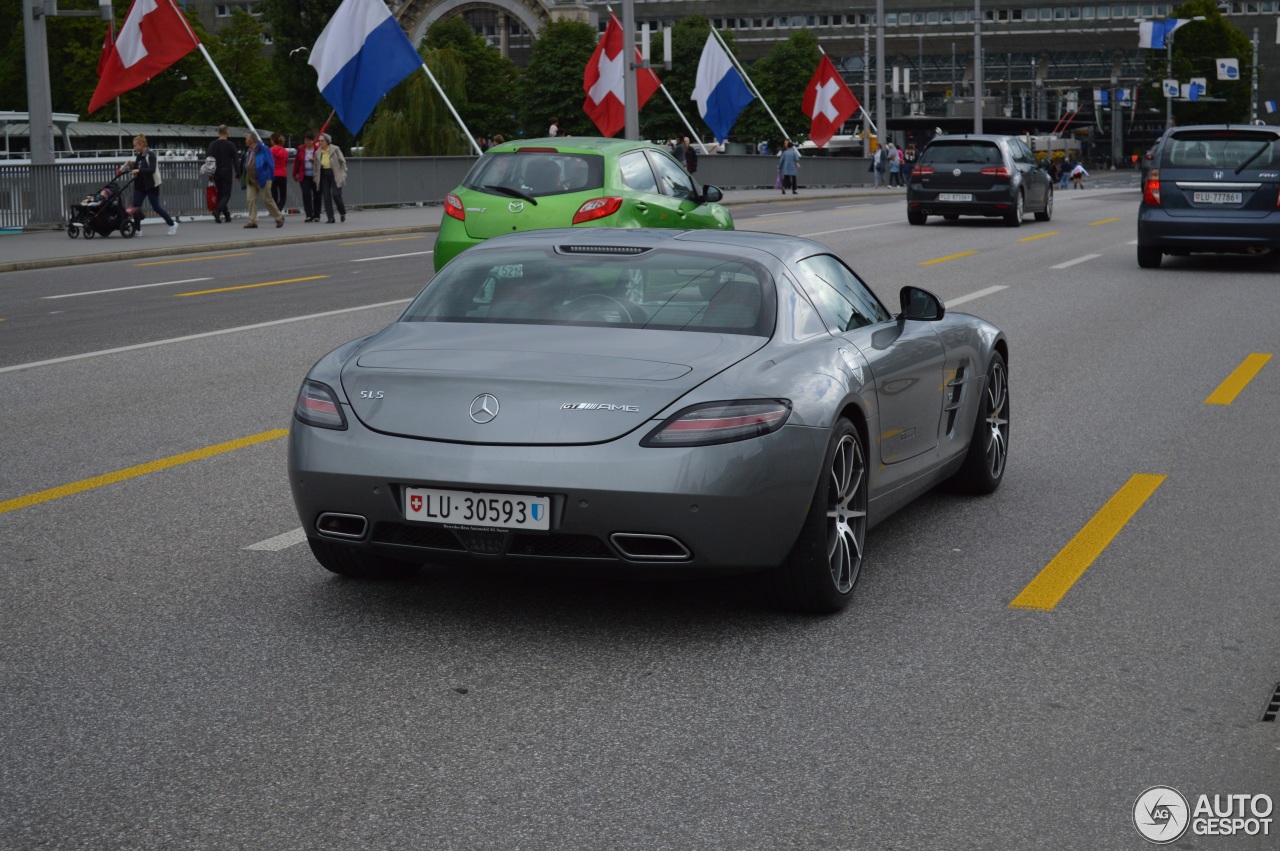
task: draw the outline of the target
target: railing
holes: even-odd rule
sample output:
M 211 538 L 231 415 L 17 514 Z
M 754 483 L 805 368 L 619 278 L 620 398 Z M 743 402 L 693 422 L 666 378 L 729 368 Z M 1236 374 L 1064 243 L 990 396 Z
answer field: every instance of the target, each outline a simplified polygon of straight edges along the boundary
M 41 165 L 0 163 L 0 229 L 63 225 L 70 206 L 110 182 L 124 157 L 107 157 Z M 437 204 L 460 183 L 476 158 L 464 157 L 348 158 L 349 174 L 343 194 L 347 206 L 356 207 Z M 778 160 L 773 156 L 712 154 L 699 156 L 698 181 L 730 191 L 734 189 L 773 188 Z M 205 191 L 207 180 L 199 175 L 200 161 L 191 159 L 171 160 L 161 158 L 159 168 L 162 179 L 160 194 L 162 204 L 174 217 L 208 216 Z M 868 160 L 854 157 L 805 157 L 800 170 L 800 187 L 860 185 L 869 182 Z M 288 207 L 301 209 L 301 193 L 298 184 L 289 178 Z M 245 211 L 245 194 L 235 180 L 231 210 Z M 34 210 L 56 210 L 54 221 L 39 222 L 32 220 Z

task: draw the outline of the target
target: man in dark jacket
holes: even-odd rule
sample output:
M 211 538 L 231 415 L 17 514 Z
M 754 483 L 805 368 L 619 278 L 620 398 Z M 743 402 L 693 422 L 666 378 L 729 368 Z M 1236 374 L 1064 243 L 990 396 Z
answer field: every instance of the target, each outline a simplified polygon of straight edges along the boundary
M 688 172 L 692 174 L 697 171 L 698 157 L 698 153 L 695 144 L 691 143 L 689 137 L 684 137 L 683 141 L 684 151 L 684 164 Z
M 215 222 L 230 221 L 231 217 L 228 207 L 237 161 L 237 154 L 235 146 L 228 138 L 229 128 L 224 124 L 218 127 L 218 138 L 211 142 L 207 150 L 207 157 L 212 157 L 216 164 L 216 170 L 213 178 L 217 194 L 217 204 L 213 212 Z

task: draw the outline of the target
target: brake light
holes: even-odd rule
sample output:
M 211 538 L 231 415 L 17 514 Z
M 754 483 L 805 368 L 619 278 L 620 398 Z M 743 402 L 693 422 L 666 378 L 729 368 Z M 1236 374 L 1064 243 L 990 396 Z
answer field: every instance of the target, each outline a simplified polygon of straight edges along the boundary
M 710 445 L 738 441 L 766 435 L 780 429 L 791 413 L 791 403 L 781 399 L 764 399 L 726 402 L 716 402 L 692 406 L 671 417 L 647 435 L 641 442 L 642 447 L 674 447 Z
M 308 379 L 302 383 L 295 406 L 295 418 L 308 425 L 324 428 L 343 430 L 347 428 L 345 416 L 332 389 L 325 384 Z
M 450 193 L 446 195 L 445 204 L 445 213 L 451 217 L 461 221 L 465 221 L 465 209 L 459 197 L 456 194 Z
M 935 169 L 930 166 L 918 166 L 913 169 L 913 176 L 926 176 L 935 174 Z
M 611 215 L 620 209 L 623 199 L 615 196 L 609 196 L 590 200 L 584 203 L 574 215 L 572 223 L 577 224 L 597 220 Z
M 985 168 L 981 170 L 981 175 L 1004 178 L 1009 178 L 1011 175 L 1008 169 L 1003 166 L 997 167 Z
M 1143 195 L 1144 203 L 1150 206 L 1161 206 L 1160 187 L 1160 174 L 1159 169 L 1154 168 L 1149 171 L 1147 180 L 1144 186 Z

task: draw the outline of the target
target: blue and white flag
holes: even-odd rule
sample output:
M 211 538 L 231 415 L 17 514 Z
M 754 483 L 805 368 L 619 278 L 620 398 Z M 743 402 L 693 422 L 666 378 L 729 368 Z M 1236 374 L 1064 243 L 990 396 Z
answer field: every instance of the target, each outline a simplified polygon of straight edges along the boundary
M 1235 58 L 1219 58 L 1217 61 L 1217 78 L 1220 80 L 1240 80 L 1239 60 Z
M 1191 22 L 1190 19 L 1166 19 L 1162 21 L 1145 21 L 1139 23 L 1139 48 L 1164 49 L 1166 45 L 1166 39 L 1180 27 Z
M 712 32 L 704 46 L 696 76 L 696 84 L 691 98 L 697 102 L 699 113 L 717 140 L 724 140 L 741 112 L 755 97 Z
M 1277 109 L 1277 102 L 1274 100 L 1265 101 L 1265 108 L 1268 113 L 1275 113 Z
M 424 63 L 382 0 L 343 0 L 311 49 L 309 62 L 318 72 L 318 86 L 323 96 L 333 107 L 348 130 L 354 134 L 359 131 L 383 96 Z

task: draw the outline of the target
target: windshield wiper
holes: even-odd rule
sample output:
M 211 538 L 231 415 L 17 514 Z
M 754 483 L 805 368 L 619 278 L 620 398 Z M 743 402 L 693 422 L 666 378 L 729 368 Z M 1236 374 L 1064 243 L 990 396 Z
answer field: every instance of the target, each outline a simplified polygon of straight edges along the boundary
M 1271 147 L 1272 143 L 1273 142 L 1267 141 L 1250 157 L 1238 167 L 1235 170 L 1235 174 L 1239 175 L 1243 170 Z
M 526 200 L 536 206 L 538 203 L 536 199 L 516 189 L 504 186 L 490 185 L 480 185 L 479 189 Z

